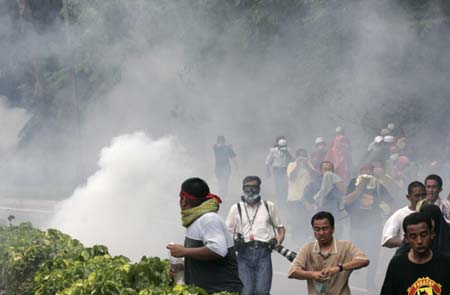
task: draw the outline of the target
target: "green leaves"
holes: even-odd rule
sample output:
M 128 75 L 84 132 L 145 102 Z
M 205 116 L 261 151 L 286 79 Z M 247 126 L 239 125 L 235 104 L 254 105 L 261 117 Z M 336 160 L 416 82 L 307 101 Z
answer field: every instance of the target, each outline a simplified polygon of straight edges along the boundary
M 107 246 L 99 245 L 86 248 L 78 241 L 54 229 L 43 231 L 36 229 L 29 223 L 25 223 L 18 226 L 8 226 L 0 227 L 0 289 L 4 289 L 7 295 L 89 295 L 195 295 L 208 295 L 203 289 L 193 286 L 174 285 L 173 279 L 169 275 L 169 265 L 167 260 L 162 260 L 157 257 L 142 257 L 140 262 L 132 264 L 126 256 L 110 256 Z M 230 294 L 225 292 L 220 294 Z

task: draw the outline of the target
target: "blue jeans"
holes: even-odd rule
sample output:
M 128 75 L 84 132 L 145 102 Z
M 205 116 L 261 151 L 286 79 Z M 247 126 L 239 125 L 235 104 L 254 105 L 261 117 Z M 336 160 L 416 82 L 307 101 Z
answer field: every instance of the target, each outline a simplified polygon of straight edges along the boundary
M 272 282 L 272 271 L 271 250 L 266 247 L 253 248 L 247 247 L 238 253 L 237 260 L 238 264 L 239 276 L 244 286 L 242 293 L 244 295 L 269 295 Z

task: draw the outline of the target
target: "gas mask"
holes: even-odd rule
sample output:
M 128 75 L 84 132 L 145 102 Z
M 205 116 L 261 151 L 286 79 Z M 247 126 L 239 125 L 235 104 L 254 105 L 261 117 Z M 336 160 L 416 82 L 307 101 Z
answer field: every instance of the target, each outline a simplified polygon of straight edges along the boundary
M 247 194 L 243 193 L 245 194 L 241 196 L 241 200 L 246 203 L 250 204 L 250 205 L 258 203 L 261 199 L 261 197 L 257 194 L 249 193 L 251 194 Z
M 241 200 L 246 203 L 251 204 L 255 204 L 259 202 L 261 198 L 259 195 L 260 189 L 260 187 L 258 186 L 246 186 L 244 185 L 243 189 L 244 193 L 241 197 Z

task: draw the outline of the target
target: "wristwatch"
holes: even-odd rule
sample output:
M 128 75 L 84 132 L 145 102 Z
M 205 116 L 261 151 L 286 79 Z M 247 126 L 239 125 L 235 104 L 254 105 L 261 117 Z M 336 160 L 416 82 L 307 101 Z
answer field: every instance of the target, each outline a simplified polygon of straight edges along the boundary
M 338 263 L 338 265 L 337 265 L 339 268 L 339 272 L 342 272 L 344 270 L 343 265 L 342 263 Z

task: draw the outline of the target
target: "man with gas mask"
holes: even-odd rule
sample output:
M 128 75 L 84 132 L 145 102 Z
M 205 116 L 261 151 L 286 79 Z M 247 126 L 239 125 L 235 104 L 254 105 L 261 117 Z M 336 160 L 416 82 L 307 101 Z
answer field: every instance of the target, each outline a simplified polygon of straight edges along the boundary
M 232 206 L 228 215 L 226 222 L 229 231 L 232 233 L 238 253 L 237 259 L 240 278 L 244 285 L 242 295 L 266 295 L 270 293 L 272 281 L 272 268 L 271 253 L 273 249 L 281 246 L 285 236 L 285 228 L 281 223 L 277 209 L 273 202 L 261 199 L 260 192 L 261 179 L 257 176 L 246 176 L 243 181 L 243 194 L 240 202 Z

